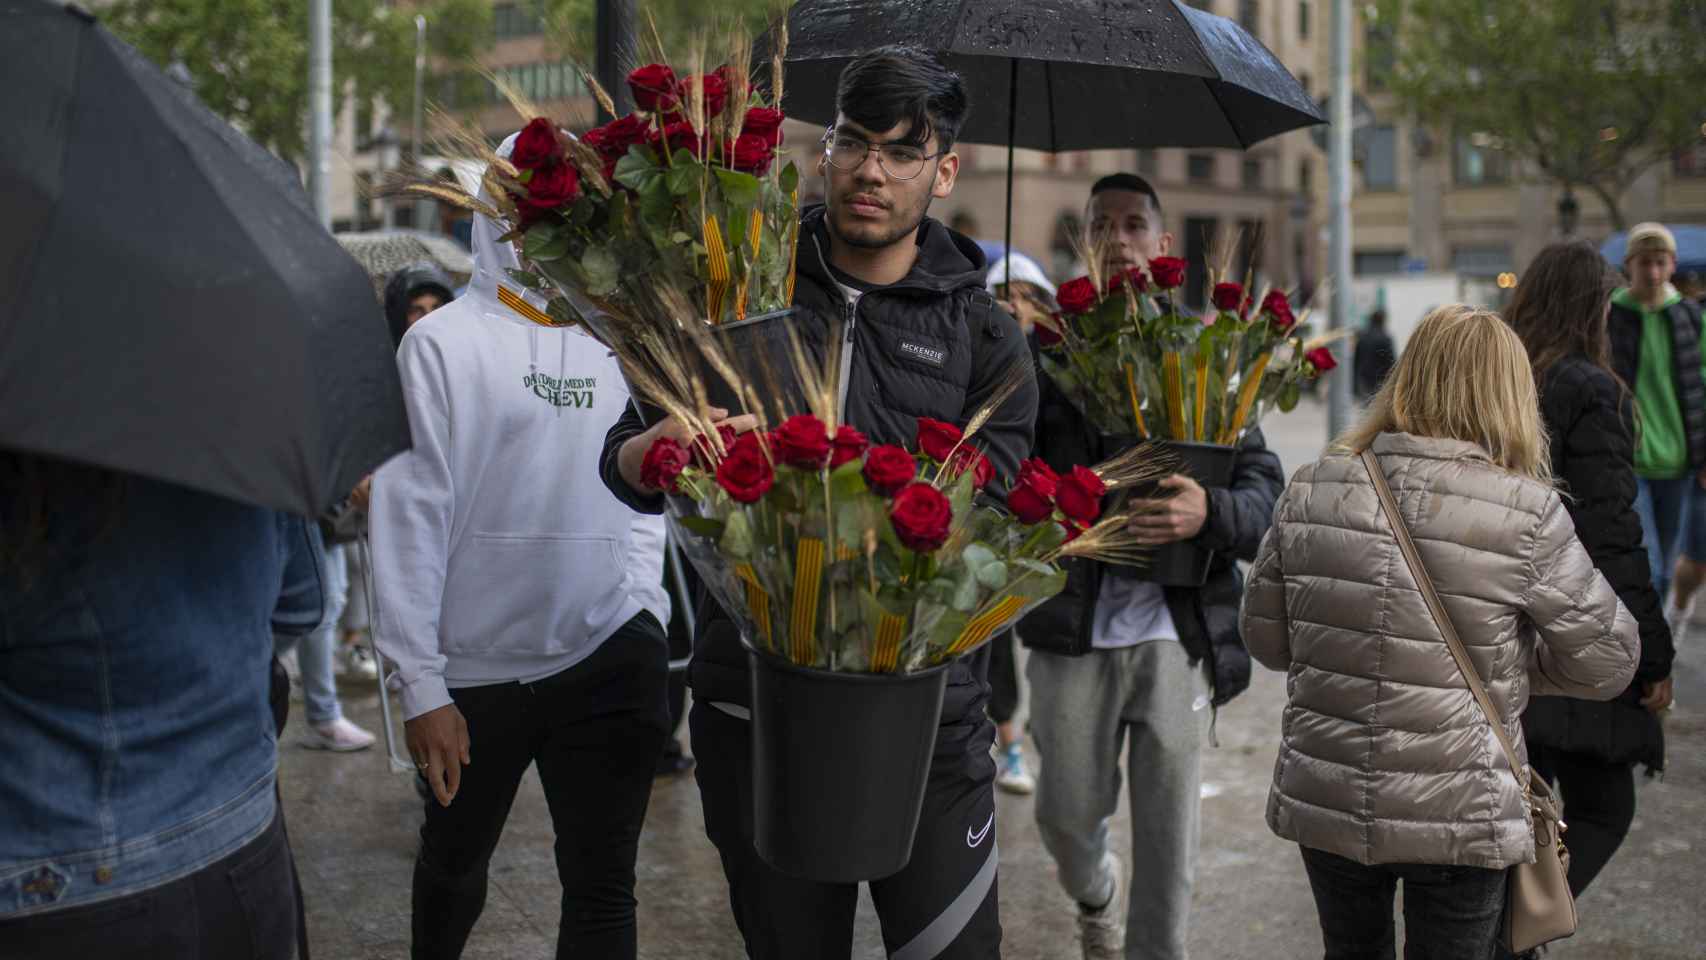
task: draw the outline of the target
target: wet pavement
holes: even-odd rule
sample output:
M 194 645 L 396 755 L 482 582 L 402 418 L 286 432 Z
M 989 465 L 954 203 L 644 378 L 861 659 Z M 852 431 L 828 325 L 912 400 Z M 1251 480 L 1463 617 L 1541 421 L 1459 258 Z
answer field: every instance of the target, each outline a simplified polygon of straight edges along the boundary
M 389 772 L 380 746 L 362 753 L 339 755 L 301 749 L 300 705 L 296 705 L 281 751 L 281 779 L 290 831 L 302 876 L 313 953 L 320 960 L 395 960 L 408 957 L 411 869 L 422 812 L 408 775 Z M 1258 667 L 1251 689 L 1219 714 L 1219 747 L 1205 750 L 1202 841 L 1191 940 L 1197 958 L 1302 958 L 1322 955 L 1313 904 L 1295 847 L 1272 836 L 1263 820 L 1284 697 L 1283 677 Z M 1580 903 L 1580 933 L 1548 954 L 1554 960 L 1697 960 L 1706 937 L 1702 892 L 1706 876 L 1706 624 L 1684 641 L 1676 672 L 1677 707 L 1667 719 L 1670 768 L 1664 781 L 1641 781 L 1637 820 L 1624 846 Z M 717 855 L 704 836 L 697 790 L 691 776 L 656 783 L 638 861 L 639 954 L 649 960 L 737 960 L 744 955 L 730 915 Z M 531 772 L 519 793 L 492 867 L 489 901 L 464 955 L 472 960 L 531 960 L 553 956 L 560 891 L 552 855 L 553 831 L 537 778 Z M 1006 958 L 1068 960 L 1079 956 L 1072 905 L 1056 884 L 1052 862 L 1037 836 L 1030 799 L 998 794 L 996 833 L 1001 852 L 1000 895 Z M 1268 432 L 1289 473 L 1320 449 L 1325 413 L 1308 401 L 1290 416 L 1272 418 Z M 380 718 L 375 684 L 343 682 L 343 702 L 350 719 L 377 732 Z M 885 956 L 869 898 L 862 896 L 853 957 L 864 960 Z M 1124 800 L 1112 827 L 1116 851 L 1127 844 Z

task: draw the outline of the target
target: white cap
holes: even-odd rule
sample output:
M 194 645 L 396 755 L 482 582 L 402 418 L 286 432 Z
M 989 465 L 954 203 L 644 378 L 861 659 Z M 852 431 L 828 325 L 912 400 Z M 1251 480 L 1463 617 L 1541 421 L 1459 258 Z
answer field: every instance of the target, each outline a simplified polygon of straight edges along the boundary
M 1013 281 L 1032 284 L 1044 290 L 1051 296 L 1055 296 L 1056 288 L 1038 264 L 1027 256 L 1015 252 L 1010 254 Z M 997 286 L 1008 282 L 1007 267 L 1007 254 L 993 258 L 986 280 L 986 287 L 991 294 L 996 291 Z

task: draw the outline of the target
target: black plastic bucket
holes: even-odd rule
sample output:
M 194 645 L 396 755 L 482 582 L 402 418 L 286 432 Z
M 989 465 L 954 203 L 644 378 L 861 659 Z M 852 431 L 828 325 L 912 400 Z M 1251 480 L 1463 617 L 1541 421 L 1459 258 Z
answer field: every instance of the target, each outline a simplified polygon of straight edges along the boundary
M 888 877 L 907 866 L 919 821 L 945 689 L 948 664 L 911 674 L 853 674 L 801 667 L 747 645 L 751 683 L 752 786 L 754 801 L 754 844 L 765 861 L 783 873 L 819 882 L 852 883 Z
M 1109 569 L 1120 572 L 1129 571 L 1134 578 L 1166 586 L 1197 587 L 1205 584 L 1214 553 L 1190 541 L 1180 541 L 1156 548 L 1142 568 L 1113 567 Z M 1159 441 L 1158 446 L 1181 464 L 1177 470 L 1190 476 L 1205 488 L 1224 488 L 1230 483 L 1238 454 L 1235 447 L 1191 442 Z M 1157 488 L 1147 489 L 1134 489 L 1130 495 L 1134 497 L 1157 496 Z

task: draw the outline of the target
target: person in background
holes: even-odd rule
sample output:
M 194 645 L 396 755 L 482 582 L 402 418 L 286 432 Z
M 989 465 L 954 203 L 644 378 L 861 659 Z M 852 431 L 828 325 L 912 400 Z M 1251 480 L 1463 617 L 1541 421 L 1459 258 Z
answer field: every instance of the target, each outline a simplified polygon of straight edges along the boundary
M 1681 647 L 1693 617 L 1693 600 L 1700 587 L 1706 584 L 1706 481 L 1694 485 L 1689 492 L 1688 517 L 1673 574 L 1671 594 L 1666 610 L 1666 618 L 1670 625 L 1675 646 Z M 1706 279 L 1699 273 L 1678 274 L 1672 279 L 1680 294 L 1706 312 Z
M 1251 654 L 1268 668 L 1286 672 L 1287 701 L 1266 820 L 1277 836 L 1298 843 L 1318 912 L 1327 958 L 1389 960 L 1394 954 L 1393 895 L 1402 882 L 1407 957 L 1491 958 L 1504 910 L 1508 866 L 1535 859 L 1523 770 L 1512 770 L 1420 593 L 1361 454 L 1371 449 L 1389 481 L 1417 548 L 1519 757 L 1523 752 L 1522 713 L 1531 693 L 1607 699 L 1626 688 L 1640 654 L 1636 622 L 1592 562 L 1556 489 L 1528 354 L 1516 334 L 1492 312 L 1451 304 L 1425 317 L 1362 419 L 1321 459 L 1299 470 L 1281 497 L 1248 579 L 1240 621 Z
M 1084 960 L 1184 960 L 1187 944 L 1199 833 L 1202 745 L 1213 713 L 1248 686 L 1251 665 L 1238 634 L 1236 609 L 1243 590 L 1236 561 L 1253 558 L 1284 480 L 1280 464 L 1257 429 L 1244 438 L 1229 485 L 1209 490 L 1184 473 L 1166 477 L 1157 498 L 1139 502 L 1131 529 L 1146 548 L 1190 540 L 1216 553 L 1201 587 L 1165 587 L 1108 564 L 1069 561 L 1067 587 L 1017 624 L 1019 637 L 1031 650 L 1026 670 L 1030 688 L 1030 728 L 1041 762 L 1035 810 L 1038 828 L 1066 893 L 1075 901 Z M 1107 236 L 1103 268 L 1107 277 L 1167 254 L 1172 241 L 1154 188 L 1139 176 L 1122 172 L 1094 183 L 1085 217 L 1092 237 Z M 1058 472 L 1118 455 L 1048 377 L 1042 377 L 1035 452 Z M 1110 846 L 1109 822 L 1120 801 L 1122 752 L 1130 773 L 1131 873 Z
M 1636 508 L 1640 516 L 1654 585 L 1661 599 L 1667 594 L 1680 536 L 1687 525 L 1691 491 L 1706 479 L 1706 376 L 1703 372 L 1701 308 L 1684 298 L 1669 281 L 1676 267 L 1676 243 L 1670 231 L 1658 223 L 1641 223 L 1630 229 L 1624 265 L 1630 284 L 1613 292 L 1609 326 L 1612 369 L 1634 393 L 1636 420 L 1635 470 L 1638 478 Z
M 1369 316 L 1367 327 L 1357 338 L 1353 360 L 1354 388 L 1357 401 L 1364 404 L 1372 397 L 1391 370 L 1396 361 L 1396 353 L 1393 340 L 1386 329 L 1387 315 L 1385 309 L 1377 309 Z
M 693 648 L 693 633 L 692 606 L 681 599 L 699 595 L 701 588 L 699 577 L 690 564 L 683 560 L 679 565 L 681 583 L 677 578 L 677 564 L 670 562 L 667 552 L 675 548 L 665 545 L 664 588 L 671 600 L 671 616 L 667 625 L 669 656 L 672 661 L 689 658 Z M 670 670 L 668 696 L 670 735 L 666 738 L 656 771 L 658 778 L 680 776 L 693 770 L 696 761 L 686 753 L 678 733 L 686 714 L 688 688 L 686 670 Z
M 621 372 L 608 350 L 579 328 L 551 326 L 542 297 L 509 281 L 519 261 L 495 222 L 475 216 L 473 280 L 466 295 L 415 323 L 403 337 L 397 360 L 414 447 L 381 467 L 374 477 L 370 518 L 378 648 L 396 667 L 409 752 L 431 786 L 412 883 L 412 956 L 417 960 L 459 957 L 485 905 L 490 862 L 525 772 L 536 764 L 556 835 L 556 860 L 561 887 L 557 957 L 634 958 L 637 952 L 635 870 L 638 842 L 668 726 L 662 520 L 625 509 L 602 485 L 596 466 L 606 427 L 630 401 Z
M 320 525 L 323 555 L 321 565 L 325 573 L 325 612 L 322 621 L 308 636 L 299 639 L 282 634 L 277 640 L 277 651 L 288 667 L 290 655 L 294 654 L 303 697 L 307 728 L 298 743 L 305 748 L 341 752 L 352 752 L 367 749 L 375 742 L 375 735 L 344 717 L 336 685 L 336 654 L 339 647 L 341 618 L 349 593 L 345 540 L 326 542 L 327 535 L 336 536 L 334 524 L 322 517 Z
M 247 957 L 280 960 L 297 955 L 296 906 L 290 854 L 275 790 L 277 747 L 269 695 L 274 634 L 304 634 L 323 621 L 318 533 L 300 518 L 136 476 L 0 449 L 0 731 L 4 731 L 5 776 L 0 776 L 0 955 L 10 960 L 62 960 L 83 957 Z
M 1664 768 L 1663 733 L 1656 714 L 1670 704 L 1673 646 L 1641 539 L 1641 521 L 1635 511 L 1634 426 L 1628 392 L 1611 370 L 1607 315 L 1614 279 L 1598 251 L 1584 240 L 1547 246 L 1533 259 L 1505 310 L 1505 318 L 1525 344 L 1540 392 L 1540 407 L 1549 438 L 1552 470 L 1567 498 L 1563 501 L 1582 545 L 1639 625 L 1642 654 L 1633 680 L 1619 696 L 1604 703 L 1541 695 L 1531 700 L 1522 718 L 1534 772 L 1557 785 L 1568 812 L 1569 886 L 1578 897 L 1620 846 L 1636 814 L 1635 763 L 1645 763 L 1652 772 Z

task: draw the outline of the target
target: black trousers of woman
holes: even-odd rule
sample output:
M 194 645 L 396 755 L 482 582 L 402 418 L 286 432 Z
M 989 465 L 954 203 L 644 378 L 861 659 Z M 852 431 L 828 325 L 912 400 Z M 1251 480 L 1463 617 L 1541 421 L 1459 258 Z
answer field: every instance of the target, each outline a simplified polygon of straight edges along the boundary
M 1557 787 L 1565 806 L 1564 817 L 1567 827 L 1564 839 L 1571 856 L 1568 880 L 1573 895 L 1579 897 L 1610 859 L 1626 837 L 1634 817 L 1636 800 L 1633 763 L 1611 763 L 1583 754 L 1529 743 L 1530 763 L 1535 772 Z

